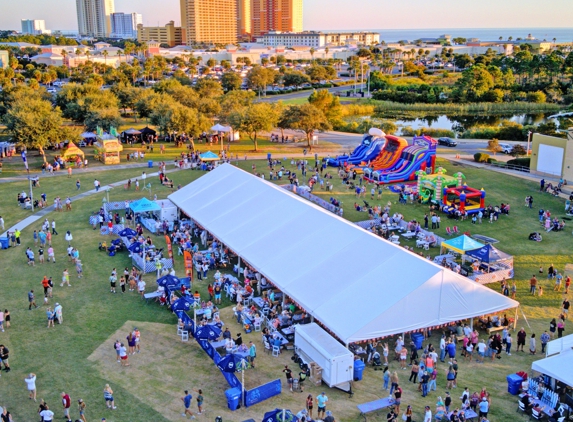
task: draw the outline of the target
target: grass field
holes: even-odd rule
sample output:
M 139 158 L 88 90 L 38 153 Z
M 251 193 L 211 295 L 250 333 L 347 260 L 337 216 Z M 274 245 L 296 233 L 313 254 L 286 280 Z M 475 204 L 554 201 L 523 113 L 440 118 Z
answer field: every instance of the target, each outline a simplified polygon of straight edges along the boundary
M 73 399 L 72 415 L 76 418 L 78 414 L 74 406 L 79 397 L 87 401 L 87 421 L 99 420 L 105 416 L 109 422 L 130 421 L 180 421 L 182 388 L 204 389 L 206 414 L 198 418 L 212 421 L 216 415 L 222 415 L 225 421 L 260 420 L 265 411 L 282 406 L 297 411 L 304 406 L 304 394 L 285 391 L 279 396 L 251 408 L 232 413 L 227 410 L 223 391 L 227 388 L 220 374 L 193 342 L 182 343 L 175 333 L 176 317 L 155 303 L 147 305 L 133 293 L 111 295 L 108 285 L 109 274 L 114 267 L 120 271 L 132 263 L 124 252 L 112 258 L 96 249 L 102 237 L 89 226 L 88 217 L 101 206 L 103 193 L 73 203 L 73 212 L 51 213 L 58 225 L 59 236 L 54 236 L 57 263 L 27 267 L 24 251 L 27 246 L 33 247 L 32 233 L 40 224 L 28 228 L 22 232 L 23 246 L 0 251 L 3 273 L 0 307 L 12 311 L 12 327 L 0 335 L 0 341 L 10 349 L 11 372 L 2 374 L 0 381 L 0 406 L 6 406 L 18 421 L 34 420 L 37 404 L 29 402 L 23 379 L 29 371 L 37 374 L 38 399 L 45 398 L 60 419 L 59 392 L 68 391 Z M 521 302 L 520 325 L 539 335 L 548 325 L 549 319 L 558 315 L 562 295 L 552 291 L 552 283 L 541 277 L 546 292 L 543 297 L 528 296 L 528 279 L 542 264 L 546 269 L 552 262 L 560 270 L 573 259 L 571 255 L 571 227 L 560 233 L 543 233 L 544 240 L 540 243 L 527 241 L 527 235 L 533 231 L 541 231 L 537 216 L 538 207 L 551 209 L 559 218 L 564 215 L 563 200 L 540 194 L 536 183 L 439 160 L 450 174 L 462 170 L 469 186 L 487 190 L 487 204 L 511 203 L 511 214 L 492 224 L 473 225 L 468 221 L 456 223 L 462 231 L 487 235 L 500 240 L 496 247 L 515 256 L 515 270 L 518 289 L 517 299 Z M 474 391 L 486 386 L 493 394 L 491 421 L 526 420 L 515 412 L 515 398 L 506 393 L 505 375 L 521 370 L 528 371 L 535 357 L 514 353 L 513 356 L 483 365 L 461 361 L 459 387 L 452 394 L 455 405 L 465 385 Z M 355 394 L 351 400 L 344 392 L 308 386 L 307 390 L 315 396 L 324 390 L 331 399 L 329 406 L 339 421 L 359 421 L 356 404 L 388 395 L 381 388 L 383 375 L 368 368 L 363 381 L 354 384 Z M 41 279 L 45 274 L 57 281 L 50 304 L 61 303 L 64 310 L 64 324 L 46 328 L 44 307 L 28 311 L 26 294 L 32 288 L 41 297 Z M 246 373 L 248 387 L 280 377 L 282 365 L 290 362 L 290 352 L 276 359 L 264 354 L 259 335 L 251 332 L 245 339 L 255 339 L 258 349 L 257 368 Z M 135 324 L 142 332 L 142 353 L 132 357 L 130 368 L 119 368 L 113 357 L 111 345 L 116 338 L 123 339 Z M 27 187 L 27 182 L 0 183 L 0 212 L 8 226 L 30 214 L 16 206 L 16 193 Z M 399 374 L 405 391 L 403 405 L 412 404 L 417 420 L 421 419 L 423 406 L 429 404 L 434 408 L 437 396 L 445 393 L 445 377 L 442 365 L 438 379 L 438 390 L 423 400 L 413 385 L 407 384 L 407 370 Z M 71 180 L 66 177 L 43 177 L 35 193 L 46 191 L 49 204 L 55 195 L 65 196 L 74 193 L 76 173 Z M 368 194 L 366 200 L 374 204 L 392 202 L 392 211 L 402 212 L 406 219 L 422 219 L 427 206 L 412 204 L 397 204 L 397 195 L 385 189 L 382 198 L 371 201 Z M 345 218 L 355 221 L 367 219 L 367 215 L 353 210 L 354 197 L 335 177 L 333 193 L 314 192 L 325 197 L 333 196 L 344 202 Z M 62 235 L 71 229 L 83 263 L 85 278 L 78 279 L 65 254 L 66 243 Z M 96 173 L 103 185 L 141 175 L 141 168 Z M 105 383 L 110 383 L 115 393 L 118 409 L 112 412 L 104 407 L 102 392 Z M 185 184 L 201 176 L 200 171 L 179 171 L 169 174 L 176 184 Z M 110 201 L 142 197 L 142 193 L 116 188 L 110 192 Z M 229 302 L 224 302 L 223 319 L 234 334 L 240 327 L 232 320 Z M 72 287 L 59 287 L 59 281 L 64 268 L 70 268 Z M 164 199 L 171 191 L 153 180 L 153 193 Z M 92 188 L 94 174 L 81 175 L 82 190 Z M 523 207 L 525 195 L 534 195 L 534 209 Z M 241 160 L 238 166 L 250 172 L 253 161 Z M 437 233 L 445 237 L 445 227 L 454 225 L 445 219 Z M 371 421 L 385 421 L 385 413 L 368 416 Z M 176 273 L 182 274 L 182 260 L 176 256 Z M 205 296 L 206 282 L 199 282 L 194 285 Z M 149 291 L 153 289 L 153 275 L 145 276 Z M 165 246 L 160 236 L 154 239 L 159 248 Z M 263 161 L 256 161 L 257 170 L 261 171 L 265 165 Z M 523 310 L 531 329 L 521 316 Z M 397 369 L 397 363 L 391 362 L 391 370 Z M 437 345 L 437 332 L 431 340 Z

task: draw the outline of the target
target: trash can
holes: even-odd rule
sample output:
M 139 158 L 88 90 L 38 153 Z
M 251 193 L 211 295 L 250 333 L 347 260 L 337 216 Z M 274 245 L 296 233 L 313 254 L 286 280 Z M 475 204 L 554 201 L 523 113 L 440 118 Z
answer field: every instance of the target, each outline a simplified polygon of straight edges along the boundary
M 153 168 L 153 161 L 149 160 L 148 163 L 148 168 Z
M 366 366 L 364 362 L 360 360 L 355 360 L 354 363 L 354 381 L 361 381 L 363 377 L 363 372 Z
M 424 336 L 422 333 L 412 333 L 411 336 L 411 338 L 415 345 L 418 350 L 423 348 L 423 344 Z
M 237 410 L 240 406 L 241 393 L 241 389 L 237 388 L 232 388 L 227 390 L 226 389 L 225 393 L 227 400 L 228 408 L 233 411 Z
M 1 237 L 0 240 L 0 249 L 8 249 L 9 247 L 9 238 L 7 237 Z
M 518 395 L 521 389 L 522 381 L 523 383 L 523 378 L 520 376 L 516 374 L 511 374 L 506 377 L 508 384 L 508 392 L 513 395 Z
M 271 160 L 271 155 L 272 157 L 271 153 L 267 153 L 267 160 Z

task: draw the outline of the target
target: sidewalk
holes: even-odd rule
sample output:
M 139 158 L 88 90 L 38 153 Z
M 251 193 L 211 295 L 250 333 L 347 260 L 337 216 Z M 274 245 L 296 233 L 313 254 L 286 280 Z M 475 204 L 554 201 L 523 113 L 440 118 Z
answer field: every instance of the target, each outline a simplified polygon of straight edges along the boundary
M 32 224 L 36 222 L 55 210 L 54 204 L 40 210 L 20 221 L 11 227 L 8 228 L 5 232 L 0 235 L 0 237 L 7 237 L 7 232 L 12 232 L 17 229 L 21 231 Z M 128 181 L 126 178 L 125 180 L 117 181 L 101 187 L 98 192 L 94 189 L 83 192 L 75 196 L 71 197 L 72 204 L 76 201 L 93 195 L 108 191 L 115 187 L 123 187 Z M 112 171 L 113 167 L 119 168 L 142 167 L 140 166 L 129 166 L 119 165 L 117 166 L 108 166 L 104 168 Z M 148 177 L 159 177 L 159 172 L 148 173 Z M 175 167 L 174 169 L 166 170 L 166 173 L 171 173 L 180 169 Z M 67 173 L 61 171 L 62 175 L 67 175 Z M 23 178 L 27 181 L 27 175 Z

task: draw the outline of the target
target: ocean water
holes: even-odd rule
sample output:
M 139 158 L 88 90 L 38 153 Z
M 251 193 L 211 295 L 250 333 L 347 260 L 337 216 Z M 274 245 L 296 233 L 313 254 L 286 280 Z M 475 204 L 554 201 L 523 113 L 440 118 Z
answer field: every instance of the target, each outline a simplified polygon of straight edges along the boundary
M 396 42 L 402 40 L 413 40 L 421 38 L 436 38 L 441 35 L 448 34 L 453 38 L 457 37 L 470 38 L 477 38 L 482 41 L 497 41 L 501 35 L 505 41 L 511 36 L 515 40 L 519 37 L 525 39 L 530 34 L 536 39 L 551 41 L 556 38 L 557 42 L 573 42 L 573 27 L 571 28 L 468 28 L 423 29 L 372 29 L 368 31 L 379 32 L 381 35 L 381 40 L 388 42 Z

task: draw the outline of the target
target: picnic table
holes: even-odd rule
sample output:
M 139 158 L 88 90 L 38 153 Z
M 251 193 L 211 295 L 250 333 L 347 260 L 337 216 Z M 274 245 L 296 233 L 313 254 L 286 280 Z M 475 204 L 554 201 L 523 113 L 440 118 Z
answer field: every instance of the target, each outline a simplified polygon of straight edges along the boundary
M 391 406 L 394 404 L 394 399 L 390 397 L 385 397 L 387 398 L 380 399 L 362 404 L 357 405 L 358 410 L 360 411 L 360 416 L 364 417 L 364 421 L 367 421 L 366 414 L 381 410 Z
M 474 410 L 470 409 L 467 409 L 463 411 L 465 416 L 468 421 L 475 419 L 479 416 L 478 415 Z M 447 416 L 448 416 L 448 421 L 449 419 L 453 413 L 454 412 L 450 412 Z
M 144 294 L 144 298 L 146 301 L 147 304 L 150 298 L 151 299 L 152 299 L 160 297 L 165 292 L 161 291 L 155 291 L 153 292 Z
M 261 309 L 265 306 L 265 304 L 264 300 L 260 297 L 254 297 L 253 299 L 252 297 L 253 304 L 254 302 L 256 306 Z

